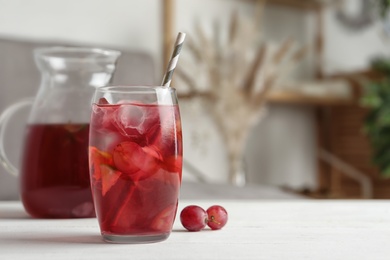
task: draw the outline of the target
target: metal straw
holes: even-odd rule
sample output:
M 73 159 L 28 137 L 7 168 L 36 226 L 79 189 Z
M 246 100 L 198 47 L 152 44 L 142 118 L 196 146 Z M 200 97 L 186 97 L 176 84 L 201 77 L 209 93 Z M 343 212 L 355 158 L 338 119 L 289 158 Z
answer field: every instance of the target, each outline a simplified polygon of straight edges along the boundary
M 176 40 L 174 49 L 170 60 L 165 74 L 163 78 L 162 85 L 162 86 L 169 87 L 171 82 L 172 76 L 177 64 L 182 46 L 186 35 L 185 33 L 179 32 L 177 37 Z

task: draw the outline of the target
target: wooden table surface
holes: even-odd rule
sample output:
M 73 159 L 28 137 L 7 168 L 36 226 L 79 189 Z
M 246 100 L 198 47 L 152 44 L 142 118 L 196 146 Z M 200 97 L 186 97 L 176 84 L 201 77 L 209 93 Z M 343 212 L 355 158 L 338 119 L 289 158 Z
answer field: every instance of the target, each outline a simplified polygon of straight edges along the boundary
M 196 204 L 205 208 L 214 204 L 219 204 L 225 207 L 229 213 L 229 220 L 224 229 L 218 231 L 204 230 L 200 232 L 186 232 L 177 218 L 171 236 L 164 242 L 149 244 L 127 245 L 106 243 L 101 239 L 96 219 L 67 219 L 63 220 L 33 219 L 27 216 L 19 202 L 0 202 L 0 259 L 107 259 L 160 259 L 182 259 L 186 260 L 197 259 L 377 259 L 390 259 L 390 201 L 329 201 L 307 200 L 289 201 L 261 200 L 221 200 L 217 201 L 205 200 L 180 200 L 179 210 L 190 204 Z

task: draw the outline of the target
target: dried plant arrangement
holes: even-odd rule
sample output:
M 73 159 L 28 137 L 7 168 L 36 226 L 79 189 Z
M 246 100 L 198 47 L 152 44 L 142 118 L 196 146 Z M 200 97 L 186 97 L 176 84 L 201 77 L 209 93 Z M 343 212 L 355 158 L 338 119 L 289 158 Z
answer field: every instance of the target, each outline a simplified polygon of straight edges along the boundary
M 214 120 L 226 146 L 229 165 L 229 179 L 232 184 L 239 185 L 245 184 L 245 172 L 242 166 L 242 158 L 250 131 L 254 125 L 258 123 L 262 109 L 267 101 L 267 96 L 280 77 L 284 76 L 300 62 L 304 56 L 307 48 L 295 48 L 294 41 L 289 37 L 275 49 L 271 49 L 269 44 L 262 38 L 261 21 L 264 5 L 261 1 L 257 4 L 257 10 L 251 19 L 240 17 L 237 11 L 232 13 L 225 38 L 223 42 L 220 23 L 214 23 L 212 36 L 208 36 L 199 24 L 195 25 L 195 35 L 188 36 L 186 45 L 187 57 L 182 57 L 180 67 L 176 71 L 176 76 L 181 86 L 186 85 L 186 90 L 178 89 L 180 99 L 202 99 L 202 105 Z

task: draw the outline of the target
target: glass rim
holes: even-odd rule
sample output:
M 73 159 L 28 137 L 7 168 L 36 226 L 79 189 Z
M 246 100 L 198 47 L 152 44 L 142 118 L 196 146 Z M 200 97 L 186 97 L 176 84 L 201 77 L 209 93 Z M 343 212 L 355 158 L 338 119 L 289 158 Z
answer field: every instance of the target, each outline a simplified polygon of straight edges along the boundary
M 111 86 L 106 86 L 98 87 L 95 91 L 102 93 L 118 93 L 116 94 L 125 93 L 146 93 L 151 92 L 149 93 L 154 93 L 157 91 L 165 91 L 176 92 L 175 88 L 162 86 L 153 86 L 133 85 L 135 86 L 127 85 L 113 85 Z
M 101 60 L 110 60 L 118 58 L 121 54 L 121 52 L 117 50 L 103 48 L 87 47 L 79 47 L 75 46 L 70 47 L 66 46 L 53 46 L 51 47 L 42 47 L 34 49 L 34 55 L 39 58 L 41 57 L 46 58 L 60 58 L 66 60 L 79 60 L 81 59 L 85 61 L 93 60 L 96 61 L 96 59 Z M 101 56 L 81 57 L 67 56 L 67 54 L 72 54 L 70 53 L 77 54 L 97 54 Z

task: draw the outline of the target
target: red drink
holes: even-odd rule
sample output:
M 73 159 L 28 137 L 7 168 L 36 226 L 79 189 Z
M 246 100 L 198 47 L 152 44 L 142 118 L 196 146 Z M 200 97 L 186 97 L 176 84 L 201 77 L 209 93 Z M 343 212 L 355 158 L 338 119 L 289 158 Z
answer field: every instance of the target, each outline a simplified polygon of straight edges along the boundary
M 113 105 L 105 104 L 94 104 L 91 123 L 89 154 L 92 190 L 94 197 L 96 211 L 102 234 L 108 236 L 150 236 L 169 235 L 175 218 L 181 181 L 182 159 L 182 135 L 178 105 L 161 105 L 134 103 Z
M 27 126 L 26 137 L 22 164 L 21 179 L 21 195 L 22 201 L 27 212 L 34 217 L 45 218 L 67 218 L 90 217 L 95 216 L 94 211 L 90 185 L 88 165 L 88 144 L 89 124 L 32 124 Z

